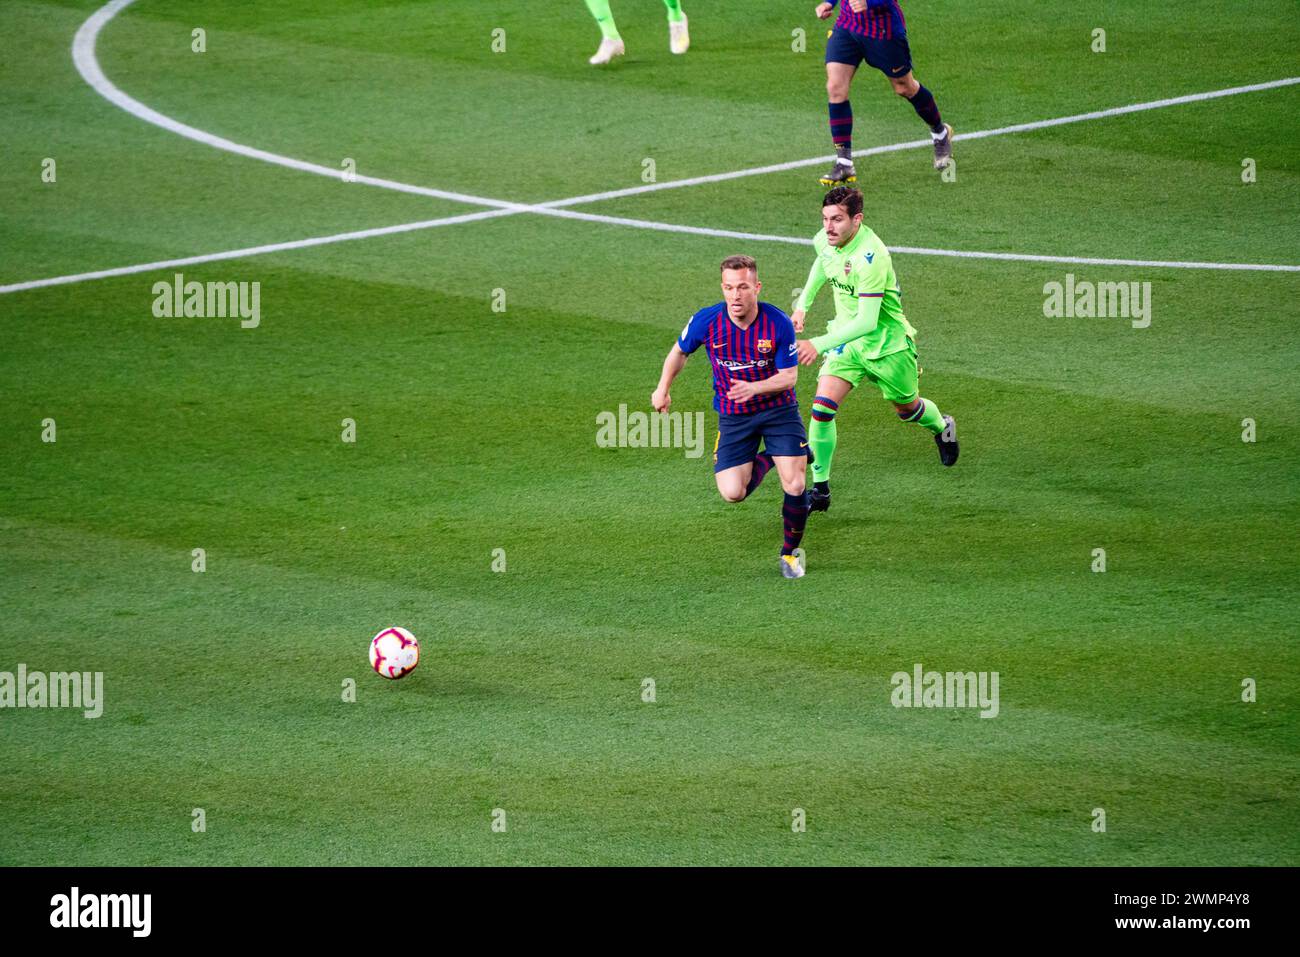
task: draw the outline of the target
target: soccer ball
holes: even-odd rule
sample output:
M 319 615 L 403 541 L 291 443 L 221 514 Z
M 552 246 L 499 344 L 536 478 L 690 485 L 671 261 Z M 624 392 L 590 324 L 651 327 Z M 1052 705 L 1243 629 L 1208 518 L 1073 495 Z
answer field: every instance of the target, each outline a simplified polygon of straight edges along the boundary
M 389 627 L 378 634 L 370 641 L 369 656 L 371 665 L 378 674 L 389 679 L 399 679 L 411 673 L 418 666 L 419 656 L 419 642 L 408 630 L 398 627 Z

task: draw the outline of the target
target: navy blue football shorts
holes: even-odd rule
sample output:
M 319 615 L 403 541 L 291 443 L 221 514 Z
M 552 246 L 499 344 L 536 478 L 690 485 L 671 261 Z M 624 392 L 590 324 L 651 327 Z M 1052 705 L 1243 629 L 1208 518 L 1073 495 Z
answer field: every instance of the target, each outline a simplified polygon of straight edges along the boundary
M 774 408 L 743 414 L 719 414 L 718 438 L 715 443 L 714 467 L 715 473 L 752 461 L 758 453 L 760 440 L 767 452 L 774 456 L 807 456 L 808 452 L 805 428 L 797 403 L 793 402 Z
M 909 44 L 905 32 L 887 39 L 862 36 L 840 27 L 835 27 L 828 38 L 825 58 L 827 62 L 843 63 L 857 67 L 865 60 L 867 64 L 892 78 L 902 77 L 912 70 Z

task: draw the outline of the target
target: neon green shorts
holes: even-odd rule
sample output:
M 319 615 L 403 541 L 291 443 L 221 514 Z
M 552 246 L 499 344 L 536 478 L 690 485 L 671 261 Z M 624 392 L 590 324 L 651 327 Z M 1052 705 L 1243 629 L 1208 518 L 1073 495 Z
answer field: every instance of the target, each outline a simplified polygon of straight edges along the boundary
M 901 404 L 913 400 L 919 393 L 918 366 L 914 342 L 909 337 L 907 348 L 876 359 L 865 358 L 861 340 L 856 340 L 828 352 L 820 370 L 819 376 L 831 375 L 845 380 L 855 387 L 865 380 L 879 387 L 884 398 L 888 401 Z

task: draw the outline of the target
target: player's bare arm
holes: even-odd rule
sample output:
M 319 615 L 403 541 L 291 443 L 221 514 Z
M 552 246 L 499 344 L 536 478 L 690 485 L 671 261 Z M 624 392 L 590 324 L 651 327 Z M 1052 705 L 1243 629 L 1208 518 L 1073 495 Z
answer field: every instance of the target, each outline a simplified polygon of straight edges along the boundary
M 670 389 L 674 380 L 684 367 L 688 359 L 675 342 L 665 359 L 659 382 L 651 397 L 651 405 L 657 412 L 668 413 L 671 403 Z

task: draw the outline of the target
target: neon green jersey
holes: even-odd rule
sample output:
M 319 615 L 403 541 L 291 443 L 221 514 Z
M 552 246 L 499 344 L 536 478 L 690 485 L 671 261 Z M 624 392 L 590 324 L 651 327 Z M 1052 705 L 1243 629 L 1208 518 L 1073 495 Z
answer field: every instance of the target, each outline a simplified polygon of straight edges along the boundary
M 817 256 L 796 309 L 807 311 L 822 286 L 829 281 L 834 288 L 836 316 L 828 325 L 826 334 L 811 340 L 821 354 L 860 337 L 864 358 L 875 359 L 906 349 L 910 338 L 917 334 L 902 312 L 900 291 L 888 249 L 871 229 L 862 224 L 852 239 L 842 247 L 831 246 L 823 229 L 813 240 Z

